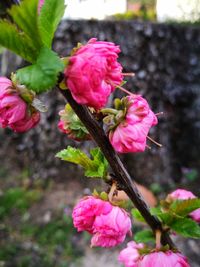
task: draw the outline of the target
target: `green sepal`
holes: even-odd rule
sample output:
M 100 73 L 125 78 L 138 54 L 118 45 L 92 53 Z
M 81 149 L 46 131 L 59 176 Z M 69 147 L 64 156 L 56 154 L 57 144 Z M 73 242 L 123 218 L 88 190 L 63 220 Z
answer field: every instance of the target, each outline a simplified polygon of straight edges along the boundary
M 17 78 L 20 83 L 24 85 L 28 88 L 38 93 L 41 93 L 49 89 L 50 89 L 56 85 L 59 73 L 63 71 L 64 67 L 64 65 L 56 53 L 44 46 L 41 50 L 37 60 L 36 63 L 30 66 L 21 69 L 17 71 Z
M 108 175 L 107 174 L 108 163 L 104 156 L 99 148 L 95 148 L 91 150 L 90 149 L 91 158 L 90 158 L 84 153 L 79 149 L 74 148 L 68 145 L 67 149 L 65 149 L 56 154 L 56 157 L 60 158 L 63 160 L 80 165 L 84 168 L 85 172 L 85 176 L 90 177 L 98 177 L 103 178 Z

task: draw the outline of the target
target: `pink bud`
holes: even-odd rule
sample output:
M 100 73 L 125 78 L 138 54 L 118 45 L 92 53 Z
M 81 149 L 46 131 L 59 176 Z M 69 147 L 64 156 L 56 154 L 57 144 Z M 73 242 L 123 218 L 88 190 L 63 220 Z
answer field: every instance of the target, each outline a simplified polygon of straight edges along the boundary
M 163 252 L 159 251 L 161 252 L 157 252 L 151 253 L 142 257 L 141 257 L 136 266 L 139 267 L 190 267 L 190 266 L 186 258 L 182 254 L 178 253 L 174 253 L 171 251 Z
M 127 101 L 127 111 L 124 120 L 115 128 L 109 132 L 109 138 L 111 143 L 117 152 L 123 153 L 136 152 L 141 152 L 145 150 L 146 145 L 146 141 L 148 133 L 151 127 L 157 124 L 157 119 L 155 115 L 151 110 L 146 100 L 139 95 L 134 95 L 126 97 Z
M 104 106 L 107 102 L 108 97 L 114 90 L 117 85 L 120 85 L 123 79 L 122 72 L 121 74 L 122 69 L 121 65 L 117 62 L 118 54 L 120 51 L 119 46 L 116 46 L 114 43 L 98 41 L 94 38 L 91 38 L 87 44 L 78 48 L 74 54 L 70 57 L 68 66 L 65 70 L 66 85 L 70 90 L 74 99 L 80 104 L 84 104 L 91 107 L 98 109 Z
M 72 139 L 77 141 L 90 140 L 91 138 L 87 130 L 78 117 L 69 104 L 68 103 L 65 107 L 65 109 L 60 111 L 59 114 L 60 116 L 60 120 L 58 124 L 58 128 L 64 133 L 68 135 L 68 137 Z
M 19 93 L 13 85 L 11 81 L 8 79 L 4 77 L 0 77 L 0 124 L 3 128 L 8 127 L 12 129 L 16 132 L 23 132 L 27 131 L 32 128 L 39 122 L 40 118 L 40 113 L 36 111 L 33 107 L 28 105 L 21 97 Z
M 120 253 L 118 258 L 119 262 L 123 263 L 125 267 L 137 267 L 137 262 L 140 257 L 139 251 L 137 250 L 144 248 L 144 244 L 140 243 L 137 244 L 136 242 L 132 241 L 127 244 L 127 248 L 123 249 Z
M 193 199 L 197 197 L 191 192 L 183 189 L 178 189 L 174 191 L 168 195 L 168 198 L 175 199 L 173 200 L 177 199 L 184 200 L 189 199 Z M 200 221 L 200 208 L 199 208 L 195 210 L 189 214 L 191 218 L 195 221 L 199 223 Z

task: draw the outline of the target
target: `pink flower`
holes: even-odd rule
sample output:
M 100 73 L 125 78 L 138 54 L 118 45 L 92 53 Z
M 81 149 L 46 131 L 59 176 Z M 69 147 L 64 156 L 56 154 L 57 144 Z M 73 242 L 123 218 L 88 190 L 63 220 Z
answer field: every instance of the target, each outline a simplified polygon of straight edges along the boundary
M 137 265 L 135 266 L 140 267 L 190 267 L 190 266 L 186 258 L 187 257 L 185 257 L 179 253 L 173 253 L 172 251 L 168 251 L 166 252 L 157 252 L 151 253 L 140 258 Z
M 183 200 L 196 198 L 196 197 L 192 192 L 182 189 L 178 189 L 169 194 L 167 198 L 175 200 L 178 199 Z M 199 223 L 200 221 L 200 208 L 199 208 L 195 210 L 189 214 L 191 218 L 195 221 Z
M 119 262 L 123 263 L 125 267 L 137 267 L 137 262 L 140 257 L 139 251 L 137 250 L 144 248 L 144 244 L 140 243 L 137 244 L 136 242 L 132 241 L 127 244 L 127 248 L 123 249 L 120 253 L 118 258 Z
M 116 46 L 114 43 L 98 41 L 94 38 L 91 38 L 87 44 L 77 49 L 75 53 L 71 56 L 69 60 L 69 64 L 65 71 L 66 83 L 67 86 L 70 90 L 74 99 L 80 104 L 84 104 L 91 107 L 98 109 L 104 106 L 107 102 L 108 97 L 114 90 L 117 85 L 120 85 L 123 79 L 122 72 L 121 74 L 122 69 L 121 65 L 117 62 L 118 54 L 120 51 L 119 46 Z
M 98 198 L 91 196 L 89 196 L 82 199 L 75 207 L 72 214 L 73 222 L 78 231 L 87 231 L 94 236 L 91 240 L 91 245 L 94 246 L 111 247 L 116 245 L 124 241 L 126 234 L 131 231 L 131 221 L 128 213 L 124 210 L 116 206 L 112 206 L 108 201 L 104 201 Z
M 123 242 L 125 238 L 127 233 L 131 233 L 131 221 L 129 216 L 127 212 L 123 209 L 116 206 L 113 206 L 111 211 L 107 214 L 102 214 L 98 216 L 96 216 L 93 226 L 93 230 L 94 234 L 92 238 L 91 243 L 92 246 L 111 247 L 115 246 Z
M 148 133 L 151 127 L 157 124 L 157 118 L 150 108 L 146 100 L 139 95 L 135 95 L 126 97 L 127 103 L 127 111 L 124 120 L 115 128 L 109 132 L 109 138 L 111 143 L 117 152 L 123 153 L 136 152 L 141 152 L 145 150 L 146 145 L 146 141 Z
M 92 196 L 88 196 L 80 200 L 80 202 L 74 207 L 72 215 L 74 226 L 79 231 L 87 231 L 92 234 L 93 234 L 94 231 L 93 227 L 94 221 L 96 217 L 97 216 L 101 214 L 107 214 L 112 210 L 112 206 L 109 202 L 105 201 L 102 200 Z
M 4 77 L 0 77 L 0 124 L 3 128 L 8 127 L 12 129 L 16 132 L 23 132 L 27 131 L 32 128 L 39 122 L 40 118 L 40 113 L 36 111 L 33 107 L 28 105 L 20 96 L 18 91 L 14 87 L 11 81 L 8 79 Z

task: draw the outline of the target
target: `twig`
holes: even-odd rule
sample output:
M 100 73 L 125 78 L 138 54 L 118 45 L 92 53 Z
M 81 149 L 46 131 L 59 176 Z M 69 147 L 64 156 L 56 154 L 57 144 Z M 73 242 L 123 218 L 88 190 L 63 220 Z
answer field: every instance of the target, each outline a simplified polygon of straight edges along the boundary
M 175 246 L 167 232 L 162 229 L 162 225 L 158 218 L 152 215 L 151 214 L 148 206 L 139 192 L 135 184 L 131 178 L 117 154 L 110 143 L 103 129 L 98 122 L 94 119 L 92 115 L 86 106 L 78 104 L 73 98 L 69 90 L 63 90 L 59 89 L 62 94 L 71 106 L 79 118 L 85 126 L 90 134 L 98 145 L 109 163 L 115 175 L 115 179 L 119 184 L 123 185 L 124 190 L 132 201 L 135 206 L 140 212 L 153 231 L 154 233 L 159 230 L 160 230 L 162 234 L 161 237 L 161 241 L 163 245 L 168 244 L 170 248 L 174 248 Z

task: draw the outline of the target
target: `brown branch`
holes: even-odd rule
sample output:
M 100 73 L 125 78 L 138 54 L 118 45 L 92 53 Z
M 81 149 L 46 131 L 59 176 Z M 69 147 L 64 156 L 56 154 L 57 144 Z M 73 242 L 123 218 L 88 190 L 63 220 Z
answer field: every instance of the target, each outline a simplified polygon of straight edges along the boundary
M 162 244 L 164 245 L 168 244 L 171 248 L 175 247 L 172 241 L 167 232 L 165 232 L 162 228 L 161 222 L 154 216 L 150 213 L 148 205 L 145 202 L 143 198 L 140 194 L 135 184 L 131 178 L 117 154 L 110 143 L 103 129 L 99 124 L 93 117 L 87 107 L 83 105 L 79 105 L 73 98 L 69 90 L 63 90 L 59 89 L 62 94 L 71 106 L 79 118 L 85 126 L 90 134 L 98 145 L 109 163 L 114 173 L 116 181 L 121 185 L 122 184 L 125 191 L 135 206 L 140 212 L 155 234 L 156 230 L 162 231 Z

